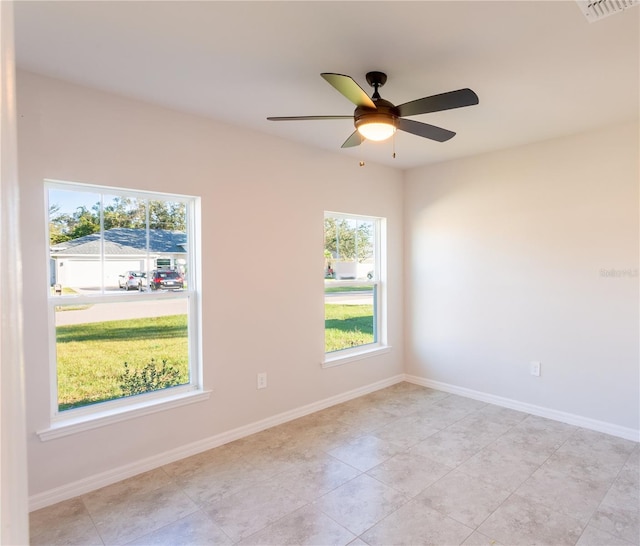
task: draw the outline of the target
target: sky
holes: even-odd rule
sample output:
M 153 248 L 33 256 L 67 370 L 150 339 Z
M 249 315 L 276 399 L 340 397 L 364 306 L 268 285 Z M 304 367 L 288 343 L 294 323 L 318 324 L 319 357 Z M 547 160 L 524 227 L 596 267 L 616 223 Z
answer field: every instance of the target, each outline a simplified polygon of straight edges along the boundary
M 55 188 L 49 188 L 49 208 L 53 205 L 59 205 L 60 207 L 59 213 L 68 213 L 70 214 L 76 211 L 78 207 L 84 206 L 89 209 L 97 202 L 99 201 L 100 197 L 98 193 L 87 192 L 69 191 L 62 190 Z

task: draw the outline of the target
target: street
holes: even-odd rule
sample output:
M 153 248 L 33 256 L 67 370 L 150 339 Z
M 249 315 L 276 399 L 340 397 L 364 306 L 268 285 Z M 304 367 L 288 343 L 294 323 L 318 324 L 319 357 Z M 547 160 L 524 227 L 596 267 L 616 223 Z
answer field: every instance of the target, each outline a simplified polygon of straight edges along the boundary
M 56 312 L 56 326 L 60 326 L 117 320 L 123 320 L 148 317 L 183 314 L 187 312 L 187 299 L 171 300 L 150 300 L 144 301 L 141 296 L 141 301 L 95 304 L 85 309 L 62 311 Z

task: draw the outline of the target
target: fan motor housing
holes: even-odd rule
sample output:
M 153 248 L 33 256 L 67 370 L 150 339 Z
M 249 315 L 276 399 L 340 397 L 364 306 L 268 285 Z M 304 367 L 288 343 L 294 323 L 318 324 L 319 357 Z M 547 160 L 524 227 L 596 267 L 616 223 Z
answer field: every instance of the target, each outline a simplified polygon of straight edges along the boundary
M 357 107 L 354 112 L 354 122 L 357 129 L 361 124 L 377 122 L 382 123 L 392 123 L 395 127 L 395 120 L 399 117 L 397 109 L 392 103 L 383 99 L 374 100 L 377 109 L 372 109 L 364 107 Z

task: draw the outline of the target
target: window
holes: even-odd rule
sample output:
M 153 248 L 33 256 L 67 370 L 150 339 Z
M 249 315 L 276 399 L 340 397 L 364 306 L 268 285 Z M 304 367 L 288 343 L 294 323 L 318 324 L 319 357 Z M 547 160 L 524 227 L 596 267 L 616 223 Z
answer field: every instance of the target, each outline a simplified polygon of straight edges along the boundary
M 199 213 L 199 199 L 188 196 L 150 193 L 78 184 L 48 181 L 46 185 L 48 217 L 49 254 L 49 311 L 51 332 L 52 392 L 52 423 L 111 411 L 122 412 L 202 392 L 199 340 L 197 217 Z
M 385 346 L 385 326 L 383 320 L 383 296 L 382 283 L 384 268 L 382 257 L 384 225 L 384 219 L 327 212 L 324 219 L 325 333 L 325 364 L 340 363 L 353 357 L 360 357 Z

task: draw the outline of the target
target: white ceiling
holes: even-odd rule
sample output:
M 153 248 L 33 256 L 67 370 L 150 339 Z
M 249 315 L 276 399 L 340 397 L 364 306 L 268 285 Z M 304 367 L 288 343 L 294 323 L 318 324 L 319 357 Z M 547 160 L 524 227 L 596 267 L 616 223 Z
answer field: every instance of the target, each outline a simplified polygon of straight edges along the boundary
M 52 2 L 20 1 L 15 4 L 17 66 L 36 72 L 257 130 L 363 160 L 406 168 L 583 131 L 598 126 L 638 118 L 640 89 L 639 31 L 640 11 L 637 7 L 589 24 L 575 1 L 474 1 L 381 2 L 230 2 L 150 1 Z M 413 118 L 458 132 L 453 139 L 442 144 L 401 132 L 395 138 L 396 159 L 392 159 L 392 143 L 367 143 L 347 151 L 339 148 L 354 129 L 351 120 L 283 122 L 267 122 L 266 116 L 319 115 L 351 115 L 355 107 L 319 76 L 324 71 L 350 75 L 369 93 L 364 75 L 371 70 L 385 71 L 389 78 L 380 95 L 395 104 L 468 86 L 479 95 L 480 105 L 419 116 Z

